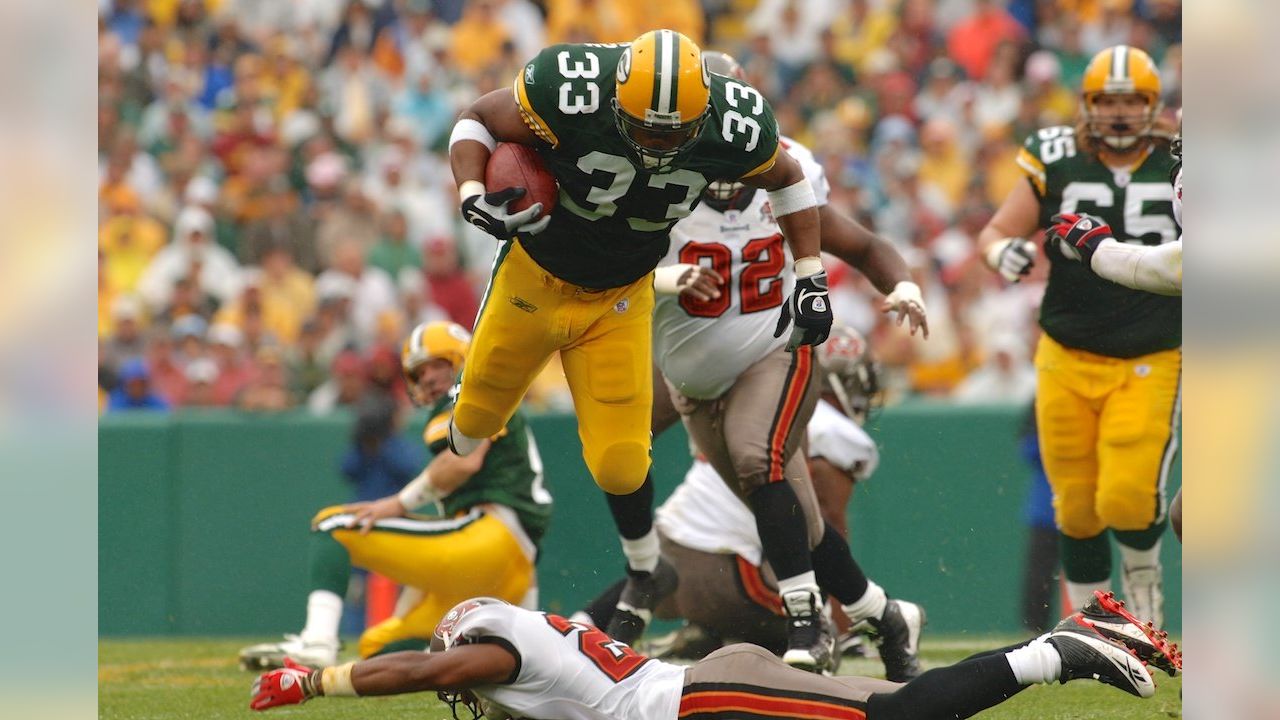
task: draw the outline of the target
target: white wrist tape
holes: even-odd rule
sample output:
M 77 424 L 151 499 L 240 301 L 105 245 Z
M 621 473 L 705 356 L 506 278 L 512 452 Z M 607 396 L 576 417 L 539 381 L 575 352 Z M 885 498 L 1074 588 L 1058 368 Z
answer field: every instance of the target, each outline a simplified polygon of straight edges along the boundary
M 354 662 L 350 662 L 340 666 L 324 668 L 321 673 L 321 691 L 324 696 L 358 696 L 353 686 L 351 676 Z
M 824 267 L 820 258 L 816 256 L 808 256 L 797 259 L 794 263 L 795 274 L 799 278 L 809 277 L 823 271 Z
M 680 283 L 685 274 L 697 270 L 698 266 L 686 263 L 679 263 L 656 268 L 654 276 L 654 292 L 661 295 L 674 295 L 679 293 L 683 288 Z
M 911 281 L 901 281 L 896 285 L 889 296 L 896 301 L 914 303 L 922 309 L 924 308 L 924 303 L 921 290 L 917 284 Z
M 468 180 L 463 182 L 459 186 L 459 196 L 464 201 L 476 195 L 483 195 L 487 192 L 483 182 L 476 180 Z
M 497 140 L 482 123 L 473 119 L 465 118 L 457 121 L 451 133 L 449 144 L 450 149 L 457 143 L 464 140 L 473 140 L 481 143 L 492 153 L 496 147 Z
M 984 257 L 985 261 L 990 268 L 999 271 L 1001 262 L 1000 257 L 1003 250 L 1018 238 L 1011 237 L 1002 239 L 991 244 L 986 250 Z
M 412 510 L 426 504 L 435 502 L 440 499 L 441 495 L 439 491 L 431 485 L 428 470 L 424 469 L 421 473 L 406 485 L 397 495 L 399 500 L 406 510 Z
M 817 206 L 817 200 L 811 184 L 807 178 L 803 178 L 799 181 L 781 189 L 768 191 L 768 196 L 773 214 L 775 218 L 812 208 Z

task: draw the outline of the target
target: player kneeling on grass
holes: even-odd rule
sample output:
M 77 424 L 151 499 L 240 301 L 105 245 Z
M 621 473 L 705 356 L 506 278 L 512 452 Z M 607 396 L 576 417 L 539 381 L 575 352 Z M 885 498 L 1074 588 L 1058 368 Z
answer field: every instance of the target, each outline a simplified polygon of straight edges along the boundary
M 550 517 L 551 497 L 542 485 L 542 465 L 534 439 L 521 412 L 516 412 L 499 435 L 484 441 L 477 452 L 462 458 L 448 450 L 446 436 L 453 404 L 450 392 L 462 367 L 471 335 L 455 323 L 435 322 L 416 327 L 402 347 L 402 364 L 411 397 L 416 405 L 432 408 L 423 438 L 435 455 L 427 468 L 398 494 L 377 501 L 325 508 L 313 520 L 311 563 L 312 590 L 308 598 L 306 624 L 301 634 L 281 642 L 250 646 L 241 651 L 240 662 L 247 670 L 279 667 L 286 655 L 313 664 L 336 664 L 339 620 L 352 564 L 383 575 L 406 587 L 394 616 L 364 632 L 359 643 L 360 657 L 409 646 L 424 648 L 438 622 L 452 606 L 480 592 L 531 607 L 536 606 L 535 556 Z M 443 510 L 444 519 L 412 515 L 410 511 L 433 502 Z
M 250 708 L 258 710 L 301 703 L 318 696 L 369 696 L 434 691 L 456 712 L 460 703 L 477 716 L 544 718 L 550 720 L 659 720 L 761 717 L 829 718 L 835 720 L 920 720 L 964 718 L 1005 701 L 1031 684 L 1093 679 L 1146 699 L 1155 693 L 1154 681 L 1139 655 L 1180 663 L 1177 653 L 1158 633 L 1136 622 L 1111 595 L 1101 594 L 1043 638 L 975 655 L 949 667 L 935 669 L 906 684 L 853 676 L 827 677 L 792 668 L 756 645 L 730 645 L 687 668 L 647 658 L 592 626 L 550 614 L 528 611 L 491 598 L 473 598 L 451 609 L 435 630 L 431 653 L 401 652 L 340 666 L 313 669 L 293 664 L 261 675 L 253 685 Z

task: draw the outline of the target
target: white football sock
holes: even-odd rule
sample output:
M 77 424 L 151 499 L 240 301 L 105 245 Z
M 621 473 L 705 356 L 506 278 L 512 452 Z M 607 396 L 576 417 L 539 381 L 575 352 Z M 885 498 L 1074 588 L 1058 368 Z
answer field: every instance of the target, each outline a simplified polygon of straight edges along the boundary
M 448 428 L 449 442 L 451 447 L 455 453 L 461 456 L 465 456 L 470 454 L 476 450 L 483 442 L 486 438 L 474 438 L 459 432 L 451 418 Z
M 853 603 L 842 607 L 851 622 L 855 624 L 865 619 L 881 619 L 887 605 L 887 596 L 883 588 L 873 581 L 868 580 L 868 586 L 866 591 L 860 599 Z
M 637 539 L 631 539 L 621 538 L 622 546 L 630 568 L 637 571 L 652 572 L 657 568 L 659 557 L 659 540 L 655 529 L 651 529 L 647 534 Z
M 1080 610 L 1084 604 L 1093 598 L 1093 594 L 1095 590 L 1108 591 L 1110 588 L 1110 580 L 1090 583 L 1077 583 L 1067 580 L 1065 582 L 1067 594 L 1072 605 L 1071 610 L 1076 611 Z
M 308 595 L 307 608 L 307 622 L 300 636 L 306 642 L 332 642 L 338 640 L 338 631 L 343 610 L 343 599 L 333 592 L 326 590 L 314 590 Z
M 1061 674 L 1061 657 L 1056 649 L 1050 644 L 1038 640 L 1025 646 L 1009 652 L 1005 656 L 1018 682 L 1023 685 L 1052 682 L 1058 680 Z
M 1157 541 L 1152 548 L 1145 550 L 1140 550 L 1126 546 L 1122 543 L 1117 543 L 1124 568 L 1131 569 L 1146 567 L 1160 567 L 1160 559 L 1161 541 Z
M 778 583 L 779 589 L 779 594 L 783 596 L 796 592 L 804 591 L 816 594 L 821 593 L 816 581 L 816 577 L 814 571 L 809 571 L 787 578 L 779 579 Z

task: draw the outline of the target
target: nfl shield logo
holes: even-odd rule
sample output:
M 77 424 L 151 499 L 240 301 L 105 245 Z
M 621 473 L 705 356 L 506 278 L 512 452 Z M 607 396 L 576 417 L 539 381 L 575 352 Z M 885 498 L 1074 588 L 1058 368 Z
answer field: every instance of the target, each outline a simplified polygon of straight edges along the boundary
M 629 308 L 629 298 L 624 298 L 616 303 L 614 307 L 615 312 L 620 314 L 626 312 Z

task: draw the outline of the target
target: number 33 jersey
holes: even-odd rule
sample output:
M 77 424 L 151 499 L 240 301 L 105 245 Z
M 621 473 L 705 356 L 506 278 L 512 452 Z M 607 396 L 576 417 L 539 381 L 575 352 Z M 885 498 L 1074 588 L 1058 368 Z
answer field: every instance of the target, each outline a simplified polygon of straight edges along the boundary
M 516 675 L 510 683 L 480 686 L 473 691 L 515 718 L 556 718 L 562 720 L 676 720 L 686 669 L 645 657 L 594 627 L 570 621 L 556 615 L 535 612 L 504 604 L 492 604 L 470 610 L 457 622 L 456 643 L 493 642 L 515 651 L 519 659 Z
M 686 397 L 712 400 L 727 391 L 744 370 L 786 342 L 788 337 L 773 337 L 782 303 L 790 296 L 794 282 L 792 260 L 779 226 L 771 212 L 766 191 L 756 189 L 747 207 L 721 212 L 703 203 L 672 229 L 670 250 L 660 264 L 689 263 L 712 269 L 723 279 L 720 298 L 707 301 L 672 295 L 658 296 L 655 305 L 654 330 L 654 354 L 665 377 Z M 783 137 L 781 145 L 798 161 L 813 187 L 819 206 L 827 204 L 829 186 L 822 168 L 805 146 Z
M 771 169 L 778 149 L 777 123 L 761 93 L 743 82 L 717 75 L 706 75 L 710 94 L 710 112 L 698 135 L 673 162 L 674 168 L 661 173 L 639 167 L 618 127 L 613 107 L 616 75 L 639 71 L 626 63 L 619 67 L 625 44 L 562 44 L 545 48 L 516 75 L 513 91 L 524 121 L 545 144 L 536 148 L 559 184 L 559 198 L 549 226 L 539 234 L 518 238 L 529 254 L 541 266 L 564 281 L 590 288 L 612 288 L 629 284 L 651 272 L 666 252 L 671 226 L 692 212 L 708 182 L 734 180 Z

